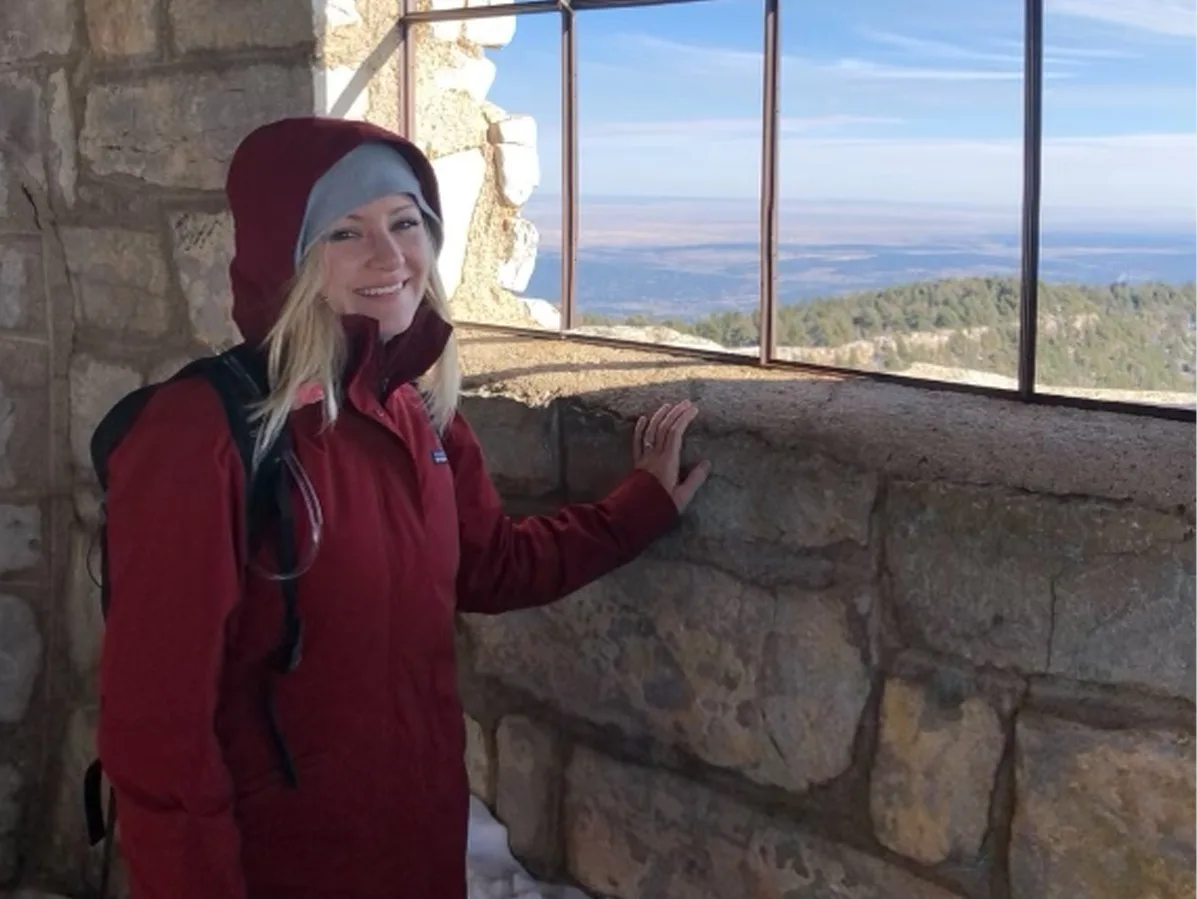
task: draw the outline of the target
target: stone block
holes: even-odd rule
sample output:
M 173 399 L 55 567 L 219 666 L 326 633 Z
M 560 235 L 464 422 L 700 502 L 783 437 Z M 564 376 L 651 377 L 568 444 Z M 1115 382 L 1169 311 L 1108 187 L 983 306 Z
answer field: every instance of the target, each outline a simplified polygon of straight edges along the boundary
M 186 212 L 173 215 L 171 219 L 174 258 L 182 288 L 186 297 L 189 316 L 194 334 L 202 342 L 215 350 L 222 350 L 239 342 L 240 335 L 232 319 L 231 298 L 228 267 L 233 255 L 233 229 L 231 216 L 225 212 L 214 214 Z
M 488 470 L 500 492 L 506 495 L 539 496 L 557 491 L 560 486 L 560 473 L 557 455 L 559 436 L 555 405 L 532 406 L 506 397 L 490 396 L 465 396 L 462 403 L 462 410 L 478 437 L 484 452 Z
M 1106 731 L 1025 712 L 1018 720 L 1016 758 L 1017 791 L 1010 852 L 1011 895 L 1041 899 L 1131 899 L 1187 899 L 1195 892 L 1195 756 L 1192 736 L 1150 730 Z
M 492 143 L 498 144 L 503 143 L 533 147 L 537 147 L 537 126 L 536 121 L 531 115 L 514 115 L 499 120 L 491 124 L 488 131 L 488 140 Z
M 1069 637 L 1070 628 L 1093 630 L 1097 615 L 1068 600 L 1058 607 L 1061 587 L 1084 588 L 1086 574 L 1107 569 L 1113 556 L 1134 557 L 1168 549 L 1188 538 L 1184 519 L 1136 507 L 1080 499 L 1070 500 L 985 488 L 933 483 L 894 482 L 890 489 L 886 512 L 886 553 L 895 601 L 905 637 L 934 650 L 956 654 L 978 664 L 989 664 L 1031 673 L 1053 669 L 1053 616 L 1074 607 L 1079 615 L 1076 624 L 1068 624 L 1062 633 L 1072 658 L 1084 651 L 1078 637 Z M 1133 619 L 1123 633 L 1142 636 L 1143 628 L 1159 623 L 1161 609 L 1173 608 L 1183 592 L 1173 565 L 1171 582 L 1164 575 L 1162 595 Z M 1096 644 L 1106 645 L 1120 632 L 1116 622 L 1097 628 Z M 1120 560 L 1124 586 L 1138 578 L 1128 557 Z M 1123 599 L 1108 597 L 1107 607 L 1135 602 L 1129 594 Z M 1156 631 L 1166 645 L 1176 645 L 1177 637 Z M 1140 658 L 1141 650 L 1125 645 L 1131 660 Z M 1068 662 L 1069 671 L 1078 671 L 1080 663 Z
M 20 72 L 0 73 L 0 153 L 9 176 L 9 186 L 5 189 L 7 205 L 24 200 L 12 194 L 12 182 L 40 189 L 45 183 L 42 130 L 44 117 L 42 112 L 43 90 L 39 81 Z M 0 34 L 6 34 L 3 21 L 4 12 L 0 12 Z M 25 0 L 19 0 L 17 7 L 25 6 Z M 6 43 L 6 49 L 11 49 L 12 43 Z
M 89 91 L 79 150 L 96 175 L 129 175 L 160 186 L 214 190 L 223 189 L 227 166 L 237 145 L 244 136 L 264 122 L 290 115 L 311 114 L 313 98 L 311 74 L 307 66 L 256 65 L 213 72 L 154 75 L 133 83 L 98 84 Z M 219 20 L 247 31 L 242 16 L 222 16 Z
M 1128 684 L 1191 700 L 1195 699 L 1195 612 L 1194 544 L 1191 539 L 1180 543 L 1163 545 L 1139 555 L 1110 554 L 1095 557 L 1087 565 L 1071 568 L 1055 582 L 1054 626 L 1048 670 L 1073 679 L 1108 684 Z
M 97 57 L 108 58 L 147 56 L 155 53 L 158 45 L 156 0 L 85 0 L 85 16 L 91 52 Z
M 500 722 L 497 733 L 498 772 L 496 810 L 498 819 L 506 826 L 511 850 L 518 859 L 541 869 L 553 869 L 558 862 L 559 801 L 562 773 L 560 745 L 556 734 L 544 725 L 520 716 L 507 716 Z
M 0 7 L 0 35 L 4 36 L 4 63 L 16 63 L 45 55 L 64 55 L 71 52 L 74 34 L 75 4 L 70 0 L 6 0 Z M 0 100 L 0 109 L 7 111 L 7 107 Z M 0 132 L 7 132 L 6 126 Z
M 486 171 L 486 162 L 480 149 L 475 149 L 437 158 L 432 161 L 441 189 L 444 232 L 444 243 L 438 262 L 438 270 L 447 295 L 451 298 L 460 284 L 467 246 L 467 239 Z
M 111 228 L 62 228 L 62 238 L 68 269 L 75 288 L 77 317 L 88 325 L 124 336 L 158 339 L 167 333 L 172 319 L 167 265 L 157 233 Z
M 873 857 L 809 834 L 782 818 L 758 813 L 726 796 L 662 770 L 629 766 L 581 747 L 575 751 L 567 771 L 564 830 L 569 871 L 586 889 L 621 899 L 707 899 L 711 897 L 784 897 L 795 899 L 949 899 L 953 894 Z
M 495 146 L 499 190 L 502 197 L 510 206 L 518 208 L 523 206 L 531 197 L 536 188 L 540 185 L 541 175 L 538 152 L 535 146 L 502 143 Z
M 314 3 L 297 3 L 292 0 L 169 0 L 169 14 L 175 45 L 180 52 L 250 48 L 314 47 L 316 42 Z
M 44 648 L 43 641 L 34 613 L 26 601 L 16 596 L 0 593 L 0 723 L 10 724 L 19 722 L 24 718 L 41 668 Z
M 94 478 L 90 454 L 90 441 L 96 426 L 119 399 L 142 385 L 142 376 L 130 368 L 101 361 L 83 354 L 77 354 L 71 362 L 70 380 L 71 423 L 70 432 L 72 450 L 76 466 L 90 479 Z
M 314 4 L 316 17 L 315 22 L 317 33 L 323 33 L 325 28 L 336 28 L 353 27 L 362 23 L 362 19 L 355 0 L 317 0 Z
M 778 598 L 707 567 L 643 558 L 553 606 L 490 618 L 470 615 L 476 672 L 505 681 L 572 715 L 679 748 L 707 763 L 740 771 L 761 782 L 797 790 L 835 777 L 848 766 L 856 727 L 868 693 L 868 672 L 849 636 L 848 598 L 816 594 L 788 593 Z
M 539 241 L 539 234 L 534 224 L 521 217 L 516 217 L 510 223 L 510 234 L 511 248 L 506 259 L 499 268 L 497 283 L 505 289 L 519 293 L 523 292 L 527 287 L 534 271 Z
M 15 843 L 18 825 L 22 822 L 22 799 L 21 794 L 24 784 L 23 778 L 15 766 L 8 764 L 0 765 L 0 883 L 9 882 L 17 875 L 17 852 Z
M 493 807 L 495 800 L 492 775 L 493 762 L 490 755 L 485 732 L 478 722 L 466 715 L 465 719 L 466 739 L 466 765 L 471 793 L 479 798 L 489 806 Z
M 27 572 L 38 567 L 42 559 L 42 523 L 41 510 L 35 505 L 0 504 L 0 575 Z
M 78 146 L 76 127 L 72 105 L 70 82 L 65 70 L 58 70 L 50 75 L 48 82 L 49 106 L 49 130 L 50 144 L 48 150 L 48 157 L 50 177 L 62 202 L 68 207 L 75 204 L 78 170 L 77 158 Z
M 70 542 L 70 566 L 67 599 L 67 629 L 69 640 L 69 654 L 75 670 L 84 680 L 90 681 L 98 664 L 103 627 L 99 587 L 97 582 L 100 578 L 100 559 L 98 539 L 98 523 L 73 529 Z
M 369 118 L 369 82 L 358 66 L 320 66 L 313 69 L 314 97 L 314 112 L 319 115 L 361 120 Z
M 42 269 L 42 241 L 35 237 L 12 237 L 0 237 L 0 328 L 29 332 L 44 336 L 46 324 L 46 303 L 45 286 Z
M 886 682 L 881 708 L 879 743 L 871 781 L 871 813 L 879 840 L 890 849 L 930 866 L 951 859 L 969 860 L 979 853 L 988 827 L 989 801 L 1004 741 L 1001 723 L 993 707 L 980 697 L 955 695 L 948 691 L 895 678 Z
M 514 38 L 516 31 L 516 16 L 502 16 L 468 20 L 463 23 L 463 35 L 466 41 L 488 48 L 501 48 L 509 45 Z
M 7 489 L 18 487 L 28 490 L 38 489 L 48 483 L 50 471 L 50 404 L 49 391 L 50 375 L 47 347 L 22 340 L 9 340 L 0 336 L 0 488 Z

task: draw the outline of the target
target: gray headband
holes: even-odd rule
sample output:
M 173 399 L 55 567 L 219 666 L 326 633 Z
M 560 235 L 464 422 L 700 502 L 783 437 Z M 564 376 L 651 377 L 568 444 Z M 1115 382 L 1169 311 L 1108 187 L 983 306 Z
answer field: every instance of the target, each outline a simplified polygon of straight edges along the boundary
M 425 200 L 418 180 L 408 163 L 395 148 L 380 142 L 369 142 L 360 145 L 348 153 L 325 172 L 311 189 L 295 249 L 295 263 L 297 268 L 308 249 L 338 220 L 358 207 L 390 194 L 410 194 L 419 206 L 429 230 L 435 252 L 439 254 L 443 240 L 442 225 Z

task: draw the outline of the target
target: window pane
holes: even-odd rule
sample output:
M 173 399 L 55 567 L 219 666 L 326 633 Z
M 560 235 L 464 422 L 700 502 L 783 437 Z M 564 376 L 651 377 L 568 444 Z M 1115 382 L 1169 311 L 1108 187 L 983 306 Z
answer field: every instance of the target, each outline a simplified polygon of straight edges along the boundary
M 1106 399 L 1188 406 L 1194 405 L 1195 295 L 1197 192 L 1197 92 L 1194 88 L 1194 18 L 1192 6 L 1157 3 L 1049 5 L 1045 23 L 1045 70 L 1057 76 L 1045 85 L 1037 390 L 1084 395 Z
M 926 0 L 916 3 L 855 2 L 783 5 L 782 51 L 777 353 L 780 358 L 1013 388 L 1017 374 L 1020 216 L 1022 181 L 1022 0 Z
M 752 351 L 757 341 L 756 313 L 759 301 L 759 204 L 763 20 L 761 0 L 716 0 L 700 3 L 578 13 L 579 238 L 576 276 L 578 331 L 644 341 Z
M 561 85 L 560 16 L 556 12 L 436 23 L 415 27 L 415 139 L 437 168 L 446 220 L 446 240 L 439 267 L 457 320 L 531 327 L 558 327 L 560 283 L 560 211 L 559 206 L 560 160 Z

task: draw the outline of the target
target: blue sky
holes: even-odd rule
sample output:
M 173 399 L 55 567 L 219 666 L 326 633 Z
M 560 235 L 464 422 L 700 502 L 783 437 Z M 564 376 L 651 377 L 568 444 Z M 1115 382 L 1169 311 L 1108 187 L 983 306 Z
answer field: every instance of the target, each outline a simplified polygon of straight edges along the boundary
M 1021 187 L 1022 73 L 1022 0 L 867 0 L 809 4 L 783 0 L 781 196 L 813 202 L 924 203 L 1008 214 L 1017 209 Z M 579 13 L 580 178 L 583 196 L 755 198 L 759 182 L 762 41 L 761 0 L 710 0 L 674 6 Z M 1197 199 L 1197 92 L 1195 85 L 1197 12 L 1191 0 L 1046 0 L 1044 218 L 1134 224 L 1165 221 L 1193 225 Z M 544 193 L 556 193 L 560 178 L 559 22 L 555 14 L 521 17 L 512 45 L 489 53 L 499 71 L 489 98 L 510 112 L 532 114 L 538 121 Z

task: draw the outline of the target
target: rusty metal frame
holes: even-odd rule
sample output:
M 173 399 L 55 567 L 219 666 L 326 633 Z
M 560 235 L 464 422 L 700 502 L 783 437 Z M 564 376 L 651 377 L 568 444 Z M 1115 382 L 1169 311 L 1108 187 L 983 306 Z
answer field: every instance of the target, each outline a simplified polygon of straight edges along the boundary
M 468 321 L 459 324 L 475 329 L 521 337 L 645 351 L 726 364 L 747 365 L 844 378 L 900 384 L 927 390 L 983 396 L 1035 405 L 1089 410 L 1190 422 L 1197 421 L 1195 408 L 1100 400 L 1035 390 L 1038 320 L 1042 136 L 1044 0 L 1024 0 L 1024 110 L 1018 387 L 1009 389 L 920 378 L 888 372 L 813 364 L 777 359 L 775 349 L 778 240 L 778 184 L 781 0 L 762 0 L 764 52 L 761 148 L 759 354 L 707 350 L 575 333 L 578 228 L 577 51 L 576 13 L 584 11 L 707 2 L 703 0 L 518 0 L 505 4 L 435 10 L 414 10 L 415 0 L 401 0 L 402 11 L 398 22 L 400 63 L 400 122 L 404 135 L 414 136 L 415 120 L 413 26 L 443 21 L 458 21 L 499 16 L 556 13 L 561 20 L 561 109 L 562 229 L 561 326 L 555 331 Z

